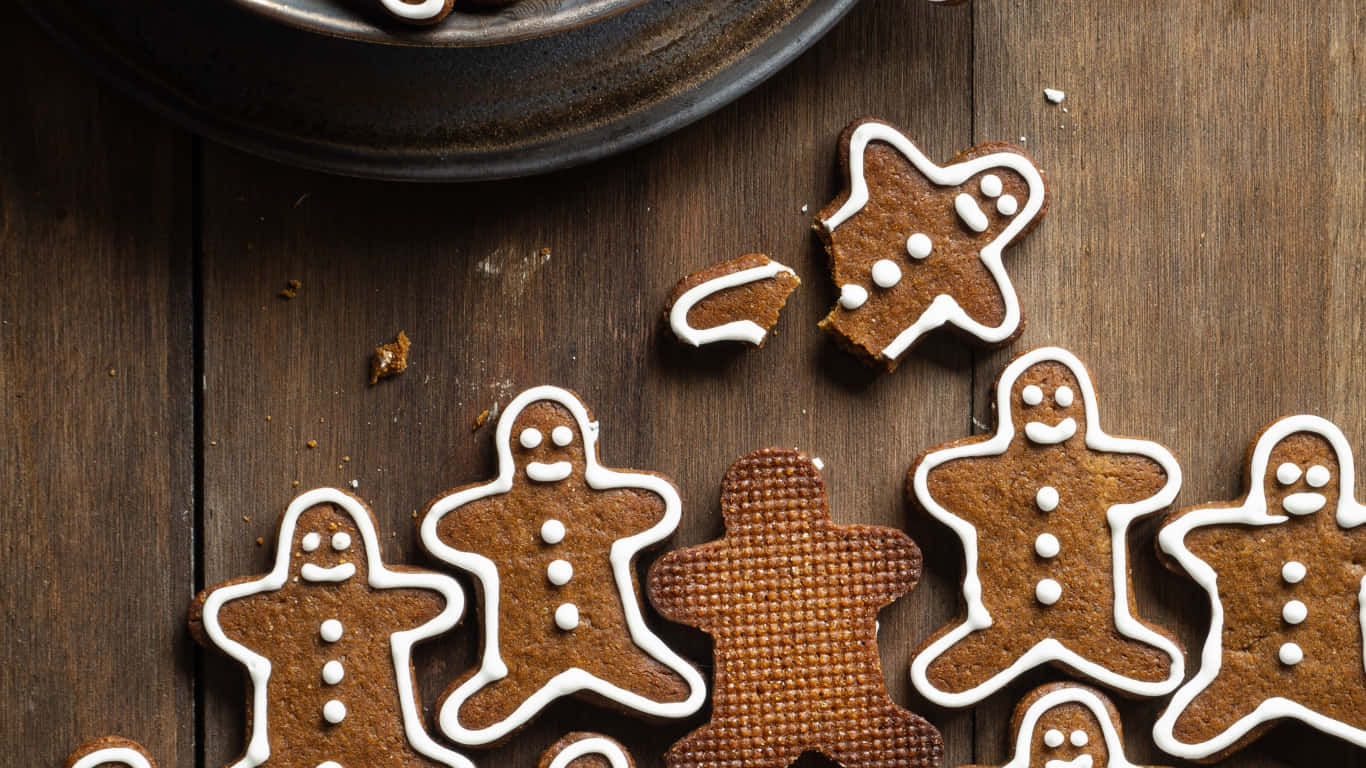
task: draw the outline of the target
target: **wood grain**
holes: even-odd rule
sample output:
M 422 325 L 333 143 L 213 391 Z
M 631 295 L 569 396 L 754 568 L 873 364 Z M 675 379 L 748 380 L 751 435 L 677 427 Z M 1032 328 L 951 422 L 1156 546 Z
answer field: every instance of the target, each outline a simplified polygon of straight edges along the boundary
M 182 626 L 193 578 L 193 447 L 189 171 L 189 136 L 95 84 L 91 75 L 53 47 L 12 4 L 0 4 L 0 62 L 10 83 L 0 104 L 0 448 L 0 552 L 7 564 L 0 610 L 0 764 L 58 767 L 73 748 L 89 739 L 116 732 L 141 741 L 170 765 L 192 765 L 194 718 L 189 645 Z
M 968 713 L 933 708 L 907 685 L 910 651 L 958 611 L 961 548 L 955 536 L 911 510 L 901 495 L 904 472 L 918 452 L 992 422 L 988 394 L 1005 361 L 1034 345 L 1059 344 L 1078 352 L 1095 375 L 1106 430 L 1161 440 L 1178 455 L 1186 477 L 1179 505 L 1238 496 L 1243 450 L 1261 425 L 1286 412 L 1313 411 L 1339 422 L 1354 445 L 1366 447 L 1366 412 L 1358 401 L 1366 271 L 1365 10 L 1352 0 L 1332 0 L 1309 13 L 1262 0 L 1156 3 L 981 0 L 949 8 L 914 0 L 867 0 L 804 57 L 737 103 L 659 143 L 600 163 L 540 178 L 467 186 L 378 184 L 290 169 L 207 143 L 196 174 L 188 137 L 97 84 L 7 6 L 0 6 L 0 57 L 15 84 L 0 106 L 0 448 L 4 555 L 29 565 L 13 572 L 0 613 L 0 741 L 30 764 L 54 767 L 82 739 L 117 731 L 145 742 L 167 767 L 225 765 L 243 746 L 244 677 L 229 659 L 206 652 L 196 712 L 184 611 L 193 586 L 196 535 L 207 584 L 268 569 L 279 514 L 298 492 L 319 485 L 352 487 L 375 508 L 387 562 L 437 566 L 418 551 L 412 514 L 442 490 L 491 476 L 493 421 L 474 430 L 478 414 L 541 382 L 575 388 L 601 418 L 604 463 L 668 473 L 683 491 L 684 521 L 671 545 L 692 545 L 719 536 L 718 481 L 732 459 L 762 445 L 795 445 L 824 458 L 834 520 L 905 527 L 926 554 L 923 583 L 881 616 L 884 673 L 894 698 L 942 728 L 949 765 L 1004 763 L 1009 716 L 1019 695 L 1059 673 L 1038 672 Z M 937 160 L 985 140 L 1021 140 L 1050 178 L 1051 211 L 1007 260 L 1029 325 L 1010 349 L 986 354 L 947 336 L 930 338 L 892 375 L 871 374 L 814 330 L 835 297 L 810 219 L 837 191 L 835 139 L 849 120 L 870 113 L 902 126 Z M 689 350 L 676 343 L 660 323 L 665 296 L 682 274 L 753 250 L 794 267 L 804 280 L 763 350 Z M 698 722 L 647 725 L 594 707 L 562 702 L 504 748 L 471 753 L 481 767 L 521 768 L 568 729 L 603 730 L 628 744 L 642 768 L 657 768 L 664 748 Z M 1208 614 L 1197 587 L 1155 564 L 1150 523 L 1132 538 L 1140 613 L 1197 644 Z M 1243 768 L 1366 764 L 1362 751 L 1288 725 L 1223 764 Z M 474 613 L 462 629 L 417 654 L 425 703 L 475 661 Z M 1161 703 L 1120 702 L 1131 760 L 1163 765 L 1148 732 Z M 402 330 L 414 341 L 409 371 L 368 387 L 368 354 Z M 707 669 L 709 638 L 651 617 L 666 639 Z M 194 318 L 201 317 L 203 379 L 194 382 Z M 202 528 L 194 529 L 196 459 L 202 462 Z M 1044 86 L 1068 92 L 1061 106 L 1043 100 Z M 292 301 L 277 295 L 291 278 L 303 284 Z

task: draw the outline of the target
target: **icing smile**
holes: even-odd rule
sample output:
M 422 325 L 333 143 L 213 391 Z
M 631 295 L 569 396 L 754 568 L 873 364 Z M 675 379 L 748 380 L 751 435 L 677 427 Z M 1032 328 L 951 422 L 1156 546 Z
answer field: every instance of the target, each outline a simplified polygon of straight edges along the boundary
M 528 463 L 525 470 L 527 477 L 534 481 L 541 482 L 556 482 L 566 478 L 572 473 L 572 465 L 567 460 L 553 463 L 533 462 Z
M 1296 516 L 1309 514 L 1319 511 L 1326 503 L 1326 497 L 1320 493 L 1306 492 L 1291 494 L 1284 498 L 1282 505 L 1286 512 Z
M 1028 439 L 1034 443 L 1048 445 L 1062 443 L 1075 435 L 1077 427 L 1075 419 L 1069 417 L 1055 425 L 1051 426 L 1038 422 L 1028 422 L 1025 426 L 1025 432 Z
M 351 563 L 343 563 L 326 569 L 313 563 L 306 563 L 301 566 L 300 575 L 304 580 L 314 582 L 342 582 L 354 576 L 356 571 L 355 565 Z
M 1078 756 L 1071 760 L 1048 760 L 1045 765 L 1045 768 L 1092 768 L 1093 764 L 1093 758 L 1089 755 L 1084 754 Z

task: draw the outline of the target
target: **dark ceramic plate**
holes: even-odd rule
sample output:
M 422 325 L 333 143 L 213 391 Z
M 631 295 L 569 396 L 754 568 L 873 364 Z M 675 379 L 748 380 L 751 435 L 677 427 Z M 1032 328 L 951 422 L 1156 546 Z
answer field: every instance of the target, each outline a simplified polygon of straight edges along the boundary
M 381 10 L 379 0 L 232 0 L 245 8 L 298 28 L 329 35 L 378 43 L 447 46 L 487 45 L 518 41 L 566 31 L 601 20 L 641 4 L 644 0 L 522 0 L 501 9 L 482 11 L 471 10 L 458 1 L 456 10 L 438 24 L 427 26 L 411 26 L 390 17 Z
M 751 89 L 811 45 L 851 8 L 857 0 L 656 0 L 597 23 L 550 36 L 493 47 L 431 47 L 376 45 L 300 31 L 219 0 L 137 0 L 138 12 L 130 14 L 127 0 L 21 0 L 33 16 L 108 78 L 201 133 L 258 154 L 307 167 L 360 176 L 416 180 L 474 180 L 534 174 L 598 159 L 655 139 L 700 118 Z

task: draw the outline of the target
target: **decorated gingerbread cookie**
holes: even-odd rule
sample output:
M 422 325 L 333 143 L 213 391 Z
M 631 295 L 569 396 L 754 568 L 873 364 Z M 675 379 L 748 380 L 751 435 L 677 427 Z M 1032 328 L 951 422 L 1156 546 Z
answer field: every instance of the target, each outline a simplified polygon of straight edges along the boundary
M 451 11 L 455 0 L 380 0 L 385 10 L 395 18 L 404 22 L 416 25 L 428 25 L 437 23 L 446 17 Z
M 793 270 L 760 254 L 748 254 L 690 274 L 678 283 L 670 297 L 666 314 L 674 334 L 685 343 L 696 346 L 723 341 L 737 341 L 761 347 L 790 294 L 801 283 Z
M 337 489 L 321 488 L 302 494 L 290 504 L 281 521 L 274 568 L 266 575 L 241 578 L 203 590 L 190 608 L 190 627 L 196 639 L 227 654 L 245 667 L 250 683 L 248 710 L 249 740 L 244 753 L 231 768 L 253 768 L 264 763 L 281 768 L 337 768 L 341 766 L 387 766 L 391 768 L 473 768 L 469 760 L 435 742 L 424 729 L 411 659 L 411 646 L 453 628 L 461 618 L 464 597 L 456 581 L 441 574 L 382 564 L 374 519 L 361 500 Z
M 1183 677 L 1184 659 L 1170 635 L 1138 619 L 1134 612 L 1127 540 L 1131 524 L 1170 505 L 1179 488 L 1182 474 L 1174 457 L 1157 442 L 1110 436 L 1100 427 L 1096 393 L 1084 365 L 1073 355 L 1060 348 L 1041 348 L 1020 355 L 1008 365 L 997 384 L 995 433 L 941 445 L 920 456 L 907 475 L 908 496 L 960 537 L 964 551 L 966 616 L 929 638 L 912 662 L 912 682 L 931 702 L 950 707 L 967 707 L 981 701 L 1024 672 L 1045 663 L 1056 663 L 1131 696 L 1159 696 L 1172 691 Z
M 806 751 L 819 751 L 846 768 L 883 767 L 912 768 L 938 766 L 942 755 L 941 736 L 927 721 L 893 703 L 885 688 L 876 639 L 876 613 L 912 588 L 920 576 L 921 556 L 918 547 L 901 531 L 871 526 L 837 526 L 831 522 L 824 485 L 816 463 L 794 449 L 768 448 L 736 460 L 722 480 L 721 509 L 726 531 L 721 540 L 664 555 L 649 571 L 650 600 L 664 616 L 709 632 L 714 640 L 714 694 L 711 721 L 675 744 L 664 757 L 669 768 L 742 765 L 763 768 L 783 768 Z
M 1353 453 L 1340 429 L 1317 416 L 1299 415 L 1280 419 L 1263 430 L 1249 451 L 1246 496 L 1234 502 L 1216 502 L 1178 511 L 1165 520 L 1157 541 L 1167 563 L 1188 573 L 1208 593 L 1212 616 L 1197 674 L 1177 691 L 1153 730 L 1157 746 L 1174 755 L 1201 762 L 1217 761 L 1243 747 L 1280 720 L 1292 719 L 1366 748 L 1366 527 L 1366 508 L 1355 499 Z
M 610 703 L 623 711 L 658 718 L 681 718 L 696 712 L 706 698 L 702 675 L 667 647 L 645 623 L 633 566 L 637 554 L 673 534 L 681 516 L 681 501 L 673 484 L 660 474 L 605 469 L 597 457 L 599 425 L 572 391 L 544 385 L 520 393 L 507 407 L 497 425 L 498 475 L 491 481 L 445 493 L 429 504 L 420 521 L 421 542 L 431 554 L 478 579 L 482 625 L 482 662 L 446 690 L 439 705 L 440 730 L 459 744 L 482 745 L 499 742 L 530 721 L 543 707 L 562 696 L 579 695 Z
M 589 732 L 571 732 L 552 744 L 542 755 L 536 768 L 635 768 L 635 764 L 626 749 L 617 741 L 603 735 Z
M 1019 300 L 1002 263 L 1002 251 L 1034 226 L 1045 211 L 1045 179 L 1021 149 L 1002 143 L 985 144 L 963 152 L 945 167 L 934 164 L 905 134 L 883 122 L 868 117 L 853 124 L 842 134 L 840 154 L 849 187 L 821 212 L 815 227 L 829 254 L 833 279 L 839 291 L 839 301 L 820 325 L 852 352 L 892 370 L 906 352 L 928 332 L 947 324 L 987 345 L 1004 345 L 1023 329 Z
M 65 768 L 156 768 L 156 763 L 141 745 L 131 740 L 117 736 L 106 736 L 81 745 L 66 759 Z
M 1014 753 L 1010 761 L 997 768 L 1140 768 L 1125 757 L 1118 712 L 1110 700 L 1093 688 L 1071 683 L 1055 683 L 1035 689 L 1018 704 L 1012 719 Z M 986 766 L 966 766 L 963 768 L 990 768 Z

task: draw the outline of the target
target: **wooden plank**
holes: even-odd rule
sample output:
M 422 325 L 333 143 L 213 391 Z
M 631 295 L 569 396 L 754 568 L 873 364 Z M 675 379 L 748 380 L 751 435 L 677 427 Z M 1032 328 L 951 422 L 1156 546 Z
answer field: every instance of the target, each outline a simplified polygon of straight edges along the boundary
M 661 470 L 678 481 L 686 506 L 676 545 L 694 544 L 719 534 L 718 481 L 732 459 L 766 444 L 797 445 L 825 458 L 835 519 L 904 526 L 907 512 L 900 490 L 905 469 L 922 446 L 962 434 L 969 414 L 969 357 L 954 344 L 933 345 L 891 377 L 872 377 L 823 339 L 814 325 L 836 298 L 809 222 L 837 190 L 835 140 L 844 123 L 874 111 L 909 128 L 936 156 L 947 157 L 970 142 L 969 11 L 896 1 L 863 3 L 833 34 L 791 67 L 739 103 L 665 141 L 618 158 L 545 178 L 461 187 L 394 185 L 339 179 L 279 167 L 212 146 L 205 153 L 205 557 L 208 583 L 266 569 L 277 514 L 299 488 L 356 481 L 389 535 L 383 552 L 393 562 L 420 561 L 410 514 L 442 489 L 491 476 L 491 425 L 471 432 L 475 417 L 529 385 L 554 382 L 578 390 L 602 420 L 602 455 L 607 464 Z M 756 249 L 797 268 L 806 282 L 786 308 L 775 337 L 759 352 L 687 354 L 659 327 L 663 301 L 675 281 L 691 270 Z M 911 647 L 955 610 L 943 597 L 953 557 L 936 531 L 912 526 L 932 567 L 922 586 L 883 615 L 884 667 L 895 696 L 946 729 L 951 765 L 970 760 L 971 716 L 934 711 L 909 693 L 906 673 Z M 624 739 L 643 768 L 657 767 L 662 750 L 695 723 L 643 726 L 596 708 L 560 704 L 505 748 L 478 756 L 482 766 L 530 766 L 544 747 L 570 728 L 597 728 Z M 205 761 L 214 766 L 237 754 L 242 745 L 240 674 L 217 658 L 207 677 Z M 426 701 L 472 663 L 474 641 L 469 628 L 419 657 Z M 411 369 L 395 380 L 366 386 L 368 352 L 402 328 L 414 340 Z M 663 627 L 666 636 L 699 662 L 710 658 L 706 636 L 678 627 Z M 303 281 L 298 297 L 287 302 L 275 296 L 289 278 Z
M 986 394 L 1004 363 L 1019 351 L 1046 344 L 1065 345 L 1085 359 L 1097 380 L 1106 429 L 1160 440 L 1176 452 L 1186 475 L 1180 506 L 1236 497 L 1242 490 L 1241 462 L 1246 446 L 1262 425 L 1281 415 L 1308 410 L 1340 420 L 1355 445 L 1362 446 L 1366 423 L 1351 385 L 1366 369 L 1354 343 L 1361 321 L 1359 237 L 1361 230 L 1360 8 L 1345 2 L 1310 14 L 1268 3 L 1210 2 L 1193 6 L 1113 2 L 975 3 L 975 128 L 977 140 L 1027 138 L 1027 145 L 1051 180 L 1052 207 L 1048 218 L 1012 262 L 1030 327 L 1010 350 L 981 357 L 977 367 L 978 417 L 990 423 Z M 1140 615 L 1178 630 L 1189 648 L 1197 649 L 1207 627 L 1203 595 L 1191 581 L 1164 571 L 1151 556 L 1154 525 L 1145 525 L 1132 539 Z M 1360 752 L 1305 728 L 1289 725 L 1225 763 L 1232 766 L 1360 765 Z M 985 764 L 1005 757 L 1005 725 L 1016 698 L 1035 683 L 1058 676 L 1050 671 L 1014 687 L 979 710 L 978 750 Z M 1152 745 L 1150 729 L 1160 704 L 1124 703 L 1129 757 L 1139 763 L 1168 762 Z M 1063 104 L 1049 105 L 1041 92 L 1046 86 L 1067 92 Z
M 5 520 L 0 550 L 9 565 L 0 612 L 0 740 L 8 763 L 57 767 L 78 743 L 113 732 L 138 739 L 168 765 L 193 765 L 193 712 L 190 644 L 183 621 L 193 582 L 192 351 L 189 200 L 190 142 L 187 135 L 114 94 L 47 38 L 11 3 L 0 7 L 0 58 L 9 87 L 0 104 L 0 426 L 0 517 Z

